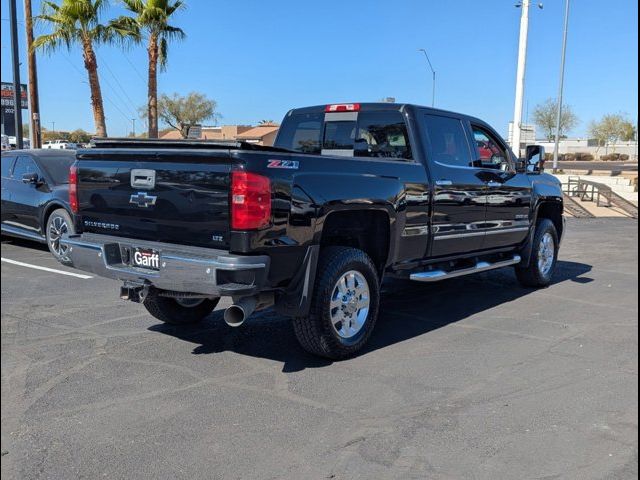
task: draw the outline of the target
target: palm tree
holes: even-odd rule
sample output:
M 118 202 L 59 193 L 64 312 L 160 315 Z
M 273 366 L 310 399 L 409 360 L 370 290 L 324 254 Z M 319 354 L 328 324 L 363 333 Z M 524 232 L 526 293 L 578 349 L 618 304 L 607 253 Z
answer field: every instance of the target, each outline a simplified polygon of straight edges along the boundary
M 75 44 L 79 44 L 82 49 L 85 68 L 88 74 L 94 120 L 97 137 L 106 137 L 107 133 L 101 88 L 98 73 L 98 66 L 94 46 L 100 43 L 109 43 L 113 38 L 113 31 L 111 27 L 100 24 L 100 16 L 107 4 L 106 0 L 62 0 L 60 5 L 50 1 L 44 1 L 42 5 L 42 14 L 36 17 L 38 21 L 48 24 L 53 29 L 50 33 L 39 36 L 33 43 L 33 48 L 39 48 L 51 53 L 62 47 L 69 49 Z
M 186 38 L 182 29 L 169 25 L 169 21 L 172 15 L 185 6 L 183 1 L 177 0 L 172 3 L 170 0 L 123 0 L 126 9 L 133 13 L 135 17 L 120 17 L 111 22 L 111 26 L 121 35 L 138 41 L 144 36 L 147 41 L 148 67 L 148 138 L 158 138 L 158 105 L 157 82 L 158 63 L 161 69 L 166 68 L 167 61 L 168 45 L 169 40 Z

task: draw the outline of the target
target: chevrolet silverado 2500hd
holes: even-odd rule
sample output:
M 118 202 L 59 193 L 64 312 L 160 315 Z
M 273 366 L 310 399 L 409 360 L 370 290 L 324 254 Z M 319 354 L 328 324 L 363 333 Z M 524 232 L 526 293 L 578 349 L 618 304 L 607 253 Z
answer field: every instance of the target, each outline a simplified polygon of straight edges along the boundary
M 518 159 L 495 130 L 481 120 L 464 115 L 412 105 L 354 103 L 292 109 L 284 119 L 273 148 L 241 143 L 107 139 L 95 142 L 94 148 L 80 150 L 70 173 L 70 201 L 77 233 L 63 239 L 65 259 L 77 268 L 122 281 L 120 297 L 142 303 L 153 316 L 171 324 L 197 323 L 211 313 L 221 296 L 232 296 L 233 304 L 223 313 L 228 325 L 239 326 L 252 312 L 269 306 L 292 318 L 295 332 L 303 348 L 315 354 L 335 359 L 354 355 L 367 342 L 377 319 L 382 277 L 388 275 L 425 283 L 512 265 L 522 285 L 541 288 L 551 283 L 564 226 L 561 185 L 553 176 L 543 173 L 544 152 L 540 146 L 528 147 L 525 159 Z

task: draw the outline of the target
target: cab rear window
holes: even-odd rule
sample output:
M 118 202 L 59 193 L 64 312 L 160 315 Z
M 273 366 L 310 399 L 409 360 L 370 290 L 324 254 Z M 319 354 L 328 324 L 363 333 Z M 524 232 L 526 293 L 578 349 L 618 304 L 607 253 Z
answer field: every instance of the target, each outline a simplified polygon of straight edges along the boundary
M 331 120 L 325 122 L 325 113 L 303 114 L 294 114 L 286 118 L 275 145 L 304 153 L 323 154 L 336 154 L 359 157 L 397 159 L 412 159 L 412 154 L 406 124 L 401 111 L 366 111 L 358 113 L 355 120 L 352 112 L 347 113 L 349 120 L 335 119 L 341 114 L 332 114 Z
M 355 121 L 333 121 L 325 123 L 324 137 L 322 146 L 323 150 L 353 150 L 355 137 L 356 123 Z

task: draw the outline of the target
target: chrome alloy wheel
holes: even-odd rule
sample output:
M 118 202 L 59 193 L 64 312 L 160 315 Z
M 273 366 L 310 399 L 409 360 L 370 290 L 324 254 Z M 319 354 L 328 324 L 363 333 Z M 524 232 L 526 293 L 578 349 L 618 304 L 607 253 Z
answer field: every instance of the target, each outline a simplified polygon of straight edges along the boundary
M 55 216 L 51 222 L 48 229 L 48 240 L 51 250 L 59 257 L 64 257 L 67 251 L 67 247 L 62 246 L 60 242 L 63 235 L 69 232 L 69 228 L 65 219 L 60 216 Z
M 555 245 L 553 237 L 550 233 L 546 232 L 543 236 L 539 245 L 538 254 L 538 267 L 541 274 L 547 277 L 549 274 L 553 266 L 555 257 Z
M 331 296 L 330 309 L 331 323 L 335 331 L 341 338 L 348 339 L 352 338 L 360 332 L 367 320 L 370 302 L 370 292 L 368 283 L 362 274 L 354 270 L 352 270 L 343 274 L 335 285 Z

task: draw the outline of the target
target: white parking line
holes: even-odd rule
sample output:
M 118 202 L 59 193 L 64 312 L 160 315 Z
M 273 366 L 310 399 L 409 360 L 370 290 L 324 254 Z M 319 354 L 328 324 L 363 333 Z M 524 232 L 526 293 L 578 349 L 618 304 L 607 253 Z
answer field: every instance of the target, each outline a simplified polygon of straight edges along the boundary
M 89 279 L 93 278 L 92 276 L 59 270 L 41 266 L 35 265 L 30 264 L 9 259 L 0 256 L 1 261 L 4 262 L 15 265 L 49 272 L 64 275 L 71 276 L 83 279 Z

